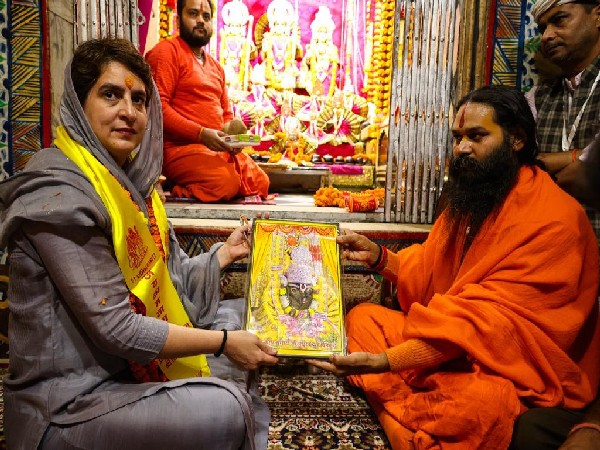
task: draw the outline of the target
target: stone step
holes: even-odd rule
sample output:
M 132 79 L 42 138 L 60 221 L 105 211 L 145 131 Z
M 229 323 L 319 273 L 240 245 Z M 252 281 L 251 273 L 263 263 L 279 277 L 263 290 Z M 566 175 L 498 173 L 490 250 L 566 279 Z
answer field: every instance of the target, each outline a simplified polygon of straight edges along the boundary
M 306 220 L 331 223 L 346 222 L 357 222 L 380 223 L 384 220 L 383 207 L 373 212 L 349 212 L 342 208 L 330 207 L 320 207 L 300 205 L 277 204 L 273 205 L 235 204 L 208 204 L 173 202 L 166 202 L 165 207 L 169 218 L 239 220 L 240 213 L 250 218 L 269 211 L 271 218 L 287 220 Z

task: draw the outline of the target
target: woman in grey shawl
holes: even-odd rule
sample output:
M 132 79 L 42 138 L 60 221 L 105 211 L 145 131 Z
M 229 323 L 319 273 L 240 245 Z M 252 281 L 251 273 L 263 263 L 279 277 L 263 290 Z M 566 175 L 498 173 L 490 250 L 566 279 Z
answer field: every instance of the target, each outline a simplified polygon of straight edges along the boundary
M 239 330 L 245 306 L 242 300 L 220 301 L 220 270 L 249 252 L 243 236 L 248 226 L 236 229 L 224 244 L 217 244 L 208 252 L 191 259 L 181 250 L 170 228 L 167 265 L 170 277 L 193 327 L 179 326 L 132 311 L 131 296 L 115 255 L 111 217 L 87 175 L 58 148 L 47 148 L 35 154 L 24 171 L 0 184 L 0 242 L 9 247 L 10 367 L 4 382 L 6 440 L 10 449 L 56 448 L 131 449 L 265 449 L 270 415 L 257 393 L 256 367 L 277 362 L 274 352 L 251 333 Z M 60 108 L 61 122 L 71 140 L 85 147 L 116 179 L 147 219 L 151 208 L 147 201 L 160 174 L 162 161 L 162 123 L 160 101 L 147 65 L 131 43 L 118 39 L 88 41 L 79 47 L 65 72 L 65 91 Z M 211 377 L 141 382 L 131 367 L 143 368 L 156 360 L 206 354 Z

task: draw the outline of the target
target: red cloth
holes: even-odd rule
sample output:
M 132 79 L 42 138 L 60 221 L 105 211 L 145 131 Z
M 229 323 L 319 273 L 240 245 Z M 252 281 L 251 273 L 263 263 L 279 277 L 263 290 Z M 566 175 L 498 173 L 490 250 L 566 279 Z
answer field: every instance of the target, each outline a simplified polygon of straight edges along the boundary
M 222 130 L 224 124 L 233 118 L 226 89 L 224 71 L 215 59 L 205 52 L 205 64 L 201 65 L 186 42 L 178 36 L 159 42 L 146 56 L 161 98 L 164 126 L 164 152 L 163 173 L 175 186 L 172 191 L 177 197 L 195 197 L 202 201 L 211 202 L 230 199 L 236 196 L 259 195 L 267 197 L 269 181 L 267 174 L 245 155 L 214 152 L 198 142 L 198 136 L 202 127 Z
M 323 164 L 319 163 L 314 165 L 315 168 L 326 168 L 330 169 L 333 175 L 363 175 L 364 170 L 362 165 L 338 164 L 337 163 L 333 164 Z
M 347 317 L 348 350 L 380 353 L 415 337 L 435 346 L 436 342 L 458 346 L 466 355 L 436 368 L 351 377 L 351 381 L 365 390 L 393 443 L 406 427 L 414 432 L 413 443 L 416 449 L 505 449 L 509 445 L 514 419 L 528 406 L 563 406 L 567 408 L 582 408 L 596 396 L 600 373 L 600 331 L 598 319 L 598 250 L 594 233 L 581 206 L 557 186 L 548 175 L 537 168 L 521 168 L 518 182 L 495 217 L 487 219 L 461 263 L 463 237 L 447 232 L 445 214 L 436 222 L 425 244 L 412 246 L 396 254 L 388 252 L 388 264 L 382 273 L 397 285 L 399 302 L 404 313 L 372 305 L 359 305 Z M 394 448 L 404 448 L 399 442 Z
M 355 153 L 353 145 L 348 143 L 343 143 L 339 145 L 332 145 L 328 143 L 319 145 L 315 151 L 315 153 L 321 156 L 330 155 L 334 157 L 341 156 L 353 156 Z

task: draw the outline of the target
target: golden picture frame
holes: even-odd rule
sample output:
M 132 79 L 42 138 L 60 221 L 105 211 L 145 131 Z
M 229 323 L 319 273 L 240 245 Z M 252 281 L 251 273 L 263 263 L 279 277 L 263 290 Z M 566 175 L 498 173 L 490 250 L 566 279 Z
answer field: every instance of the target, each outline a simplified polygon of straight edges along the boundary
M 339 234 L 339 224 L 269 219 L 255 219 L 252 226 L 252 239 L 246 297 L 248 304 L 245 327 L 266 343 L 277 350 L 278 356 L 302 358 L 326 358 L 334 354 L 346 354 L 346 338 L 344 324 L 344 307 L 341 284 L 341 257 L 336 238 Z

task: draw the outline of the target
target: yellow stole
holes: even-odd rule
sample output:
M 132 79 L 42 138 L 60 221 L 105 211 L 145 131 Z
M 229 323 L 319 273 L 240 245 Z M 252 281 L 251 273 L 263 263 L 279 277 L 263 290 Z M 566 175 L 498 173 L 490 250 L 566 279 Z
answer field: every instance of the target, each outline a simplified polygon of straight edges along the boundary
M 63 153 L 77 165 L 88 178 L 101 199 L 111 218 L 115 255 L 129 290 L 144 303 L 147 315 L 178 325 L 193 327 L 173 284 L 167 268 L 148 228 L 148 221 L 127 192 L 105 166 L 100 163 L 87 149 L 71 139 L 64 127 L 58 126 L 57 137 L 54 143 Z M 183 358 L 158 360 L 163 373 L 170 379 L 179 379 L 211 375 L 204 355 Z M 165 253 L 168 259 L 168 224 L 165 210 L 157 191 L 153 189 L 151 199 Z

